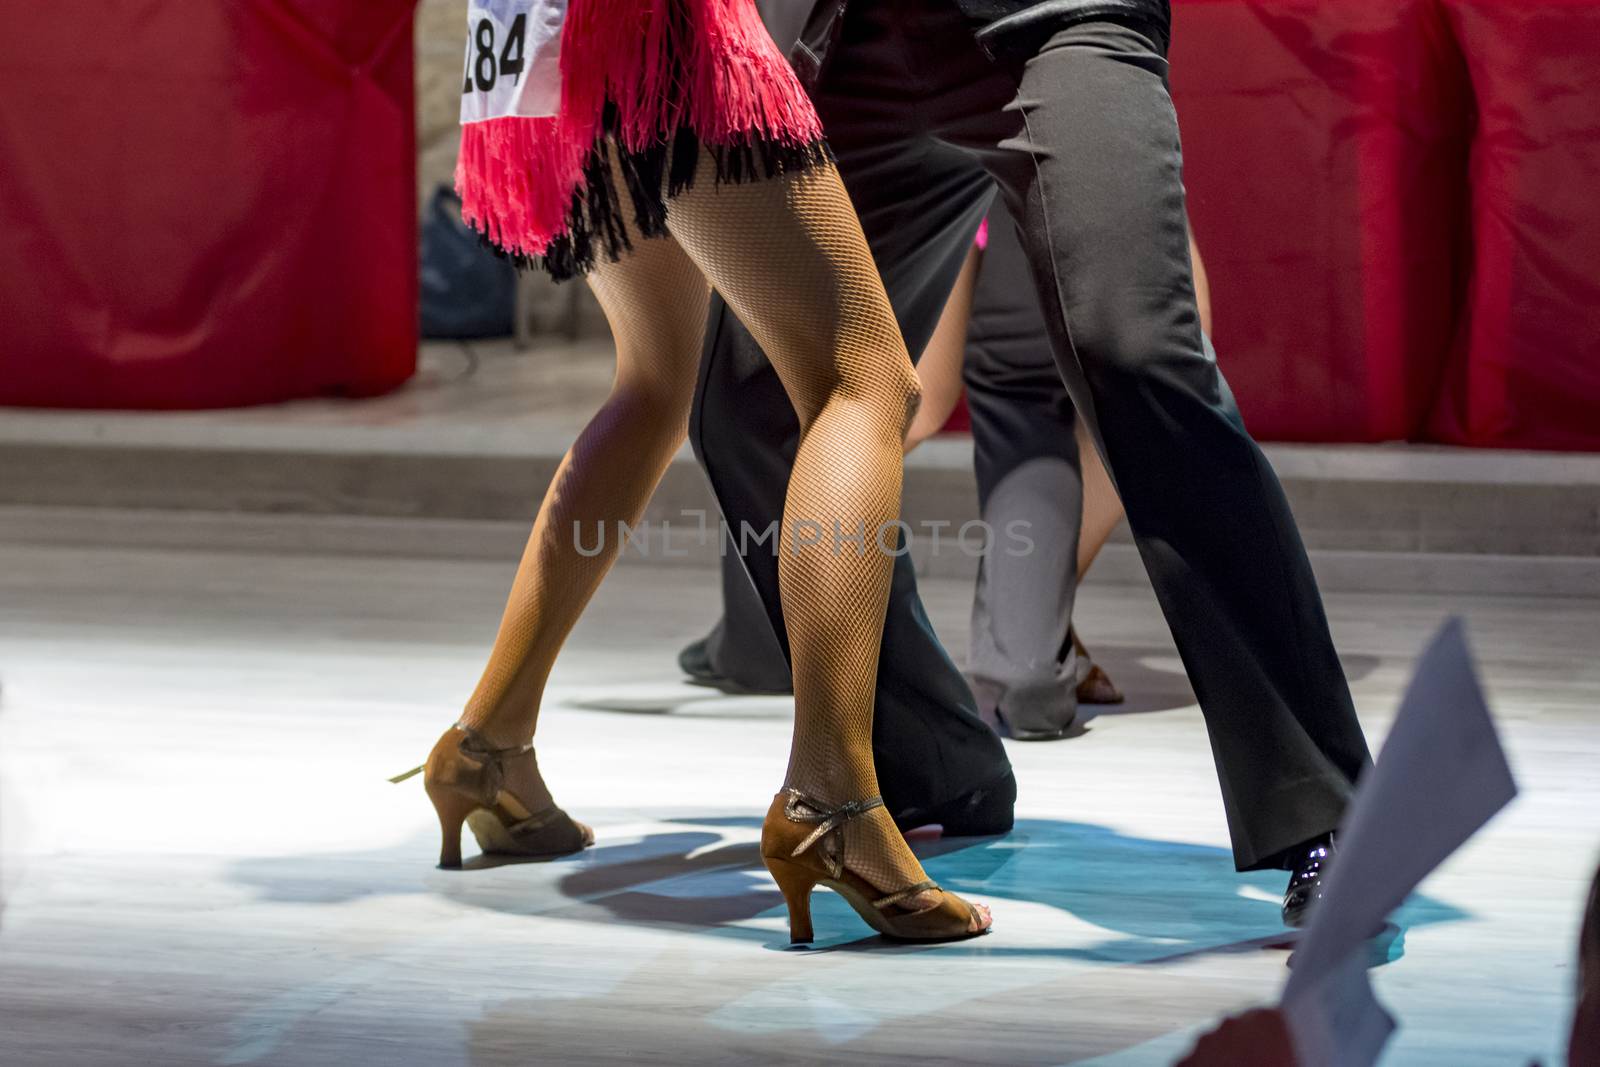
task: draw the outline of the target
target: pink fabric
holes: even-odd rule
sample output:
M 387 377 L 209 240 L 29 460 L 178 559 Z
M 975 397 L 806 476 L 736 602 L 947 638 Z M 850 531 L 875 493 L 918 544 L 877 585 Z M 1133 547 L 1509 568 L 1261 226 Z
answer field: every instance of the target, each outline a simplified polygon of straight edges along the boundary
M 618 138 L 625 149 L 637 151 L 687 126 L 703 144 L 728 144 L 749 138 L 802 146 L 822 140 L 821 122 L 795 75 L 767 32 L 750 0 L 571 0 L 561 38 L 562 96 L 560 114 L 550 118 L 505 118 L 464 126 L 457 178 L 465 218 L 504 250 L 525 255 L 543 255 L 552 240 L 566 233 L 573 196 L 582 183 L 584 163 L 597 139 L 606 133 L 601 124 L 608 104 L 618 109 Z

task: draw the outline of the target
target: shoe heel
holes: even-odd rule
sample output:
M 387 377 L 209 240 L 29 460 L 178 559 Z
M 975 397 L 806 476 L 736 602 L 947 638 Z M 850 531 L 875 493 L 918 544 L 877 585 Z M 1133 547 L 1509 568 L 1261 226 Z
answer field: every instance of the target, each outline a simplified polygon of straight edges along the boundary
M 808 943 L 814 940 L 810 908 L 810 895 L 817 882 L 817 876 L 805 867 L 784 860 L 763 856 L 764 863 L 783 895 L 787 906 L 792 944 Z
M 439 864 L 440 868 L 455 869 L 462 866 L 461 838 L 463 825 L 470 814 L 480 806 L 474 799 L 453 790 L 428 788 L 427 793 L 438 815 L 441 832 L 441 847 Z

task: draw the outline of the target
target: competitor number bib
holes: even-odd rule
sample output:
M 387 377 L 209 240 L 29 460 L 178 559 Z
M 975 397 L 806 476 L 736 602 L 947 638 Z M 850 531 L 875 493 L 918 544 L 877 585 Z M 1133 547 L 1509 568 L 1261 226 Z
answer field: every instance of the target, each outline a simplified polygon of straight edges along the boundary
M 461 122 L 465 124 L 506 117 L 544 117 L 558 114 L 561 93 L 560 58 L 561 33 L 568 0 L 470 0 Z

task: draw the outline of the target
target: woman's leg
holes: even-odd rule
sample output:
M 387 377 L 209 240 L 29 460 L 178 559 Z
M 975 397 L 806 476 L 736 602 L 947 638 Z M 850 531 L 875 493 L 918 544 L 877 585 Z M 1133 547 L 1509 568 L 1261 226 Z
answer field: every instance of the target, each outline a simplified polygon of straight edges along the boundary
M 1077 581 L 1081 584 L 1088 570 L 1124 516 L 1122 502 L 1098 452 L 1088 435 L 1084 422 L 1080 418 L 1075 427 L 1082 474 L 1083 499 L 1082 516 L 1077 552 Z M 1073 648 L 1079 660 L 1076 693 L 1079 704 L 1116 704 L 1124 701 L 1124 695 L 1101 666 L 1096 663 L 1075 627 L 1069 633 Z
M 614 333 L 618 367 L 611 393 L 564 458 L 544 498 L 514 582 L 489 661 L 461 719 L 497 747 L 517 746 L 532 738 L 545 684 L 559 649 L 619 553 L 618 522 L 637 523 L 660 478 L 684 439 L 709 299 L 709 284 L 675 241 L 665 239 L 636 242 L 636 249 L 620 262 L 603 265 L 588 277 Z M 554 805 L 531 757 L 506 761 L 507 787 L 533 812 Z
M 968 335 L 983 257 L 983 251 L 975 244 L 969 251 L 932 336 L 915 366 L 923 398 L 907 434 L 904 451 L 909 453 L 924 441 L 940 432 L 949 419 L 962 394 L 962 370 L 968 343 Z
M 1077 579 L 1080 583 L 1115 529 L 1124 516 L 1122 501 L 1082 420 L 1078 420 L 1075 425 L 1083 484 L 1083 506 L 1077 558 Z
M 831 166 L 765 181 L 716 186 L 707 160 L 695 187 L 672 202 L 668 227 L 769 355 L 799 416 L 802 437 L 788 487 L 780 543 L 780 592 L 792 655 L 797 710 L 787 784 L 830 808 L 878 796 L 871 743 L 875 676 L 893 558 L 877 544 L 879 531 L 898 518 L 902 472 L 902 441 L 918 400 L 917 380 L 849 197 Z M 851 821 L 844 842 L 844 864 L 886 893 L 926 878 L 885 809 L 880 806 Z M 889 526 L 883 542 L 894 546 L 894 528 Z

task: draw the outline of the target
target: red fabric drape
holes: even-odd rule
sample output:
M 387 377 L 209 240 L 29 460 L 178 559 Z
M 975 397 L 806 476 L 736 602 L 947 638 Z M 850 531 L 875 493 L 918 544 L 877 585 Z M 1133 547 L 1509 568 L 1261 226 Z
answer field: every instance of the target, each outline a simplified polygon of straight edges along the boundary
M 183 4 L 153 0 L 58 0 L 8 5 L 0 51 L 0 404 L 89 407 L 173 408 L 248 404 L 329 392 L 370 394 L 394 387 L 413 373 L 418 336 L 411 0 L 255 0 Z
M 1470 168 L 1472 207 L 1472 279 L 1459 337 L 1432 424 L 1433 438 L 1450 443 L 1522 448 L 1600 450 L 1600 172 L 1600 3 L 1595 0 L 1442 0 L 1465 58 L 1480 111 Z
M 1447 27 L 1432 0 L 1176 0 L 1171 80 L 1183 135 L 1191 215 L 1212 283 L 1220 357 L 1251 429 L 1264 440 L 1361 441 L 1416 437 L 1427 419 L 1451 341 L 1458 298 L 1458 264 L 1465 210 L 1464 171 L 1471 99 Z

